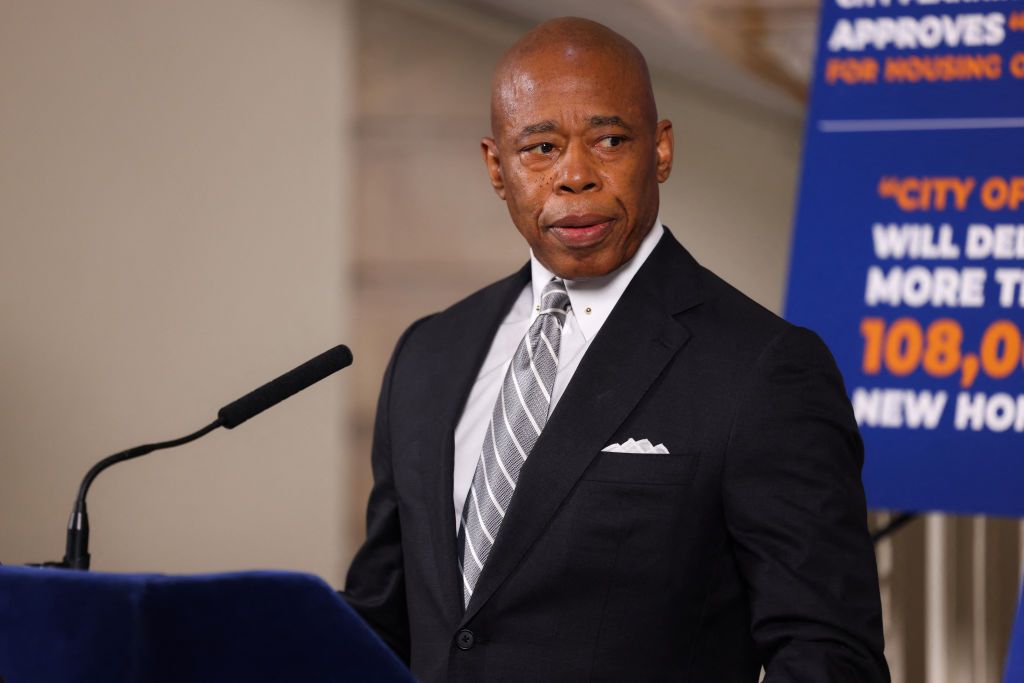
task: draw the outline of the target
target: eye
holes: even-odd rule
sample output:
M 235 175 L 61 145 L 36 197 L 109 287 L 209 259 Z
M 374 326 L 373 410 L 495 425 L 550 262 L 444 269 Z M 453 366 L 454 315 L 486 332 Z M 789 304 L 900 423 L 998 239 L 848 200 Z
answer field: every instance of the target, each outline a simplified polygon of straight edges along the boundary
M 531 152 L 538 153 L 546 155 L 551 153 L 554 149 L 554 145 L 549 142 L 543 142 L 524 149 L 523 152 Z
M 605 148 L 611 148 L 620 146 L 626 139 L 624 136 L 608 136 L 598 140 L 598 146 Z

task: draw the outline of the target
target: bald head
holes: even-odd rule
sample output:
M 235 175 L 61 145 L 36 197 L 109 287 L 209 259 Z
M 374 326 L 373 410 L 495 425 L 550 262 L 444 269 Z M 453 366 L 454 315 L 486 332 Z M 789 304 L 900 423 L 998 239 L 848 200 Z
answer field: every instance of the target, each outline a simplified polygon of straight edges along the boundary
M 657 120 L 657 112 L 646 61 L 639 49 L 627 39 L 602 24 L 578 17 L 563 17 L 542 23 L 527 33 L 508 50 L 498 63 L 492 80 L 491 109 L 492 134 L 498 136 L 515 106 L 515 99 L 523 94 L 524 89 L 533 91 L 536 79 L 557 77 L 560 72 L 604 76 L 611 87 L 628 88 L 642 108 L 644 122 L 653 128 Z
M 575 18 L 563 18 L 541 24 L 518 41 L 501 60 L 494 74 L 492 94 L 492 135 L 480 143 L 492 188 L 506 204 L 516 229 L 524 236 L 537 260 L 556 276 L 571 280 L 602 277 L 631 259 L 657 219 L 660 183 L 668 178 L 672 163 L 673 140 L 670 120 L 658 121 L 646 62 L 637 48 L 623 37 L 596 22 Z

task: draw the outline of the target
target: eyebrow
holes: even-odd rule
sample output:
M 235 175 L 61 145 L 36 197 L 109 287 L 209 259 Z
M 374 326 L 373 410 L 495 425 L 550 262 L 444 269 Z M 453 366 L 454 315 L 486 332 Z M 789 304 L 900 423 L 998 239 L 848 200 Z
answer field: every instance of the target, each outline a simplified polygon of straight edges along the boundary
M 629 130 L 633 129 L 618 116 L 604 116 L 596 115 L 589 118 L 589 127 L 595 127 L 618 126 Z
M 548 133 L 556 130 L 557 126 L 553 120 L 547 120 L 542 122 L 531 124 L 524 127 L 520 132 L 519 137 L 521 138 L 540 133 Z
M 592 128 L 601 127 L 617 126 L 630 131 L 633 129 L 619 117 L 614 115 L 610 116 L 595 115 L 588 118 L 588 127 Z M 536 134 L 549 133 L 555 131 L 558 127 L 555 121 L 550 120 L 540 122 L 528 125 L 521 129 L 519 134 L 519 138 L 524 138 Z

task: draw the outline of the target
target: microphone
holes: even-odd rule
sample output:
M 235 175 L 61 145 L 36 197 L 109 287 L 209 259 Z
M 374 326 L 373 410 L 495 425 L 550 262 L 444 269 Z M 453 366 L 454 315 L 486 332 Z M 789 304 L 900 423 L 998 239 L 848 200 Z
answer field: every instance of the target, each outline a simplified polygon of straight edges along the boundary
M 228 429 L 232 429 L 258 414 L 332 374 L 350 365 L 354 359 L 350 351 L 345 345 L 339 345 L 321 354 L 227 405 L 218 410 L 218 419 L 221 425 Z
M 89 570 L 90 556 L 88 551 L 89 525 L 85 498 L 90 486 L 98 474 L 113 464 L 138 457 L 154 451 L 170 448 L 191 442 L 222 426 L 231 429 L 295 394 L 351 364 L 353 360 L 350 350 L 345 345 L 338 345 L 221 408 L 216 420 L 196 432 L 178 439 L 138 446 L 107 457 L 97 463 L 87 472 L 80 485 L 68 525 L 65 557 L 61 563 L 45 563 L 46 566 L 57 566 L 74 569 Z

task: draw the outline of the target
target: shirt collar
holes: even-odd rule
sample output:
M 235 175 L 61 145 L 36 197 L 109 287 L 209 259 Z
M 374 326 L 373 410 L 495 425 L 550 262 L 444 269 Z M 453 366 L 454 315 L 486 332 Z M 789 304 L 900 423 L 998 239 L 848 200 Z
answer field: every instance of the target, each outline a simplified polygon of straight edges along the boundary
M 565 280 L 573 315 L 584 338 L 589 342 L 597 334 L 633 277 L 647 259 L 665 231 L 659 217 L 641 243 L 633 257 L 614 271 L 601 277 L 584 280 Z M 536 317 L 541 294 L 545 286 L 555 276 L 536 259 L 531 250 L 531 269 L 533 302 L 530 319 L 531 323 Z

